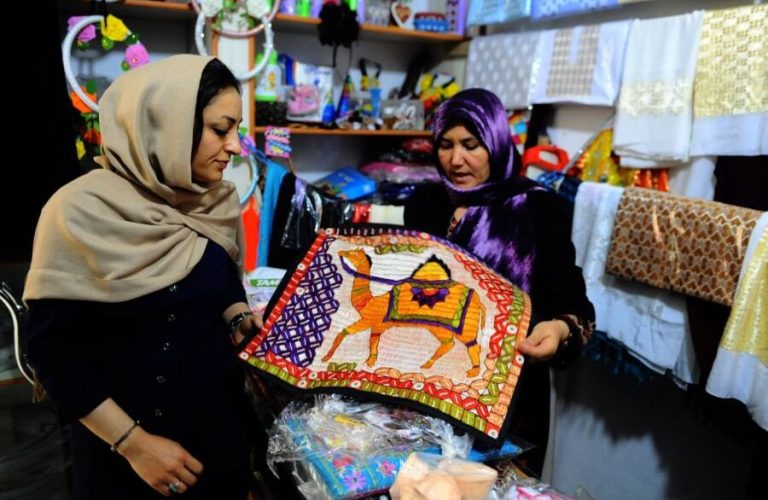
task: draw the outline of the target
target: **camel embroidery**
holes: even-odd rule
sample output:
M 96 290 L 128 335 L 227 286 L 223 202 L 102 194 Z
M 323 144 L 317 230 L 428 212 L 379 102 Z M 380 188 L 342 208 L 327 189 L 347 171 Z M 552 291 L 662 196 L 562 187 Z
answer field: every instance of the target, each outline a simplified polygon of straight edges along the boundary
M 369 356 L 365 362 L 370 368 L 375 364 L 378 354 L 378 346 L 381 335 L 391 327 L 407 325 L 424 327 L 439 340 L 440 345 L 429 360 L 420 367 L 427 370 L 441 357 L 452 349 L 456 339 L 465 344 L 472 367 L 467 372 L 468 377 L 478 376 L 480 367 L 479 361 L 480 347 L 477 342 L 478 335 L 485 323 L 485 309 L 475 291 L 463 284 L 452 280 L 447 266 L 439 259 L 433 256 L 414 271 L 410 278 L 394 282 L 370 275 L 372 260 L 362 249 L 338 252 L 344 266 L 354 277 L 350 300 L 353 306 L 360 314 L 360 318 L 337 334 L 328 353 L 322 358 L 322 362 L 328 362 L 346 337 L 370 329 Z M 381 295 L 373 296 L 370 290 L 371 280 L 387 282 L 394 285 L 391 290 Z M 355 269 L 349 269 L 343 261 L 345 258 Z

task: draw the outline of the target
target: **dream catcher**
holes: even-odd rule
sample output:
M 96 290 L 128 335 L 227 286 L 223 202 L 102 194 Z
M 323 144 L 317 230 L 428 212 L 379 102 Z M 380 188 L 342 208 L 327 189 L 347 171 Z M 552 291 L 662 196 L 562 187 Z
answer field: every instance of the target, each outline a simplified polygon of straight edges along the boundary
M 263 46 L 263 54 L 270 54 L 274 48 L 271 22 L 279 8 L 280 0 L 274 0 L 274 5 L 270 8 L 268 0 L 191 0 L 190 2 L 198 15 L 195 27 L 195 42 L 198 53 L 202 55 L 209 55 L 205 43 L 205 28 L 207 21 L 210 26 L 211 30 L 225 37 L 244 38 L 255 36 L 263 30 L 265 38 Z M 245 82 L 255 77 L 265 69 L 269 58 L 263 57 L 254 67 L 244 73 L 235 75 L 241 82 Z

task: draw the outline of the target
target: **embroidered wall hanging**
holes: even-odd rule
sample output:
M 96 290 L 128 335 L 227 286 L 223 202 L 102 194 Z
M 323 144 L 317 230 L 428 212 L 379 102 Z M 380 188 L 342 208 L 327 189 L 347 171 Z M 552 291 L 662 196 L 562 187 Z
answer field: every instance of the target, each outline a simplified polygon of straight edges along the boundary
M 710 201 L 704 201 L 641 188 L 628 188 L 624 192 L 618 209 L 605 268 L 607 272 L 662 288 L 731 306 L 741 267 L 749 239 L 756 222 L 763 212 Z
M 410 406 L 453 423 L 496 443 L 508 425 L 511 405 L 524 357 L 516 350 L 517 342 L 525 338 L 532 317 L 529 296 L 450 242 L 425 234 L 400 229 L 358 228 L 322 231 L 283 288 L 261 331 L 240 354 L 242 360 L 298 389 L 346 393 Z
M 598 25 L 581 26 L 541 32 L 533 65 L 533 75 L 531 83 L 531 100 L 533 104 L 540 103 L 571 102 L 592 105 L 602 105 L 613 106 L 619 91 L 627 38 L 630 21 L 620 21 Z

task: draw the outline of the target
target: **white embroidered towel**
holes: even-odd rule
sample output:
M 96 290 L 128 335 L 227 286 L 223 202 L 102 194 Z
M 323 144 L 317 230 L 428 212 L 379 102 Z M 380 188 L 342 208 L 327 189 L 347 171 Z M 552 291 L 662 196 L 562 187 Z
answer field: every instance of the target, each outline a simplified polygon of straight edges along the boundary
M 541 32 L 534 65 L 532 85 L 533 89 L 532 103 L 571 102 L 592 105 L 613 106 L 619 91 L 627 37 L 630 21 L 623 21 L 598 25 L 582 26 Z
M 707 11 L 703 17 L 694 90 L 694 120 L 690 154 L 694 156 L 705 155 L 737 155 L 750 156 L 768 154 L 768 35 L 768 5 L 755 5 L 731 9 Z
M 648 366 L 659 371 L 670 370 L 682 380 L 689 383 L 694 382 L 695 367 L 678 362 L 684 347 L 684 339 L 688 328 L 685 300 L 682 295 L 606 274 L 604 270 L 610 244 L 614 222 L 623 189 L 602 183 L 584 182 L 579 187 L 575 201 L 572 237 L 576 252 L 576 262 L 582 269 L 588 296 L 596 310 L 596 327 L 618 341 Z
M 745 403 L 755 422 L 768 431 L 768 337 L 768 265 L 768 214 L 765 214 L 758 222 L 751 236 L 734 302 L 706 387 L 707 392 L 722 398 L 733 398 Z
M 468 54 L 465 87 L 470 88 L 477 87 L 486 89 L 495 93 L 507 109 L 526 109 L 530 104 L 530 87 L 532 67 L 540 32 L 528 32 L 530 33 L 506 34 L 477 37 L 471 41 Z
M 671 17 L 635 21 L 630 30 L 614 129 L 614 151 L 622 157 L 622 166 L 630 166 L 633 158 L 658 162 L 683 162 L 688 160 L 692 125 L 693 88 L 701 26 L 702 12 L 698 11 L 688 14 Z

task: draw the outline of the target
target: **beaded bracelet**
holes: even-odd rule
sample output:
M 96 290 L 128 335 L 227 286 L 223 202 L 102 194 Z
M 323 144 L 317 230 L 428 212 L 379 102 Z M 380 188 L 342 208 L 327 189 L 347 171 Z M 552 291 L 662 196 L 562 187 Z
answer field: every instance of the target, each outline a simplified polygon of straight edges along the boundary
M 117 449 L 133 431 L 137 427 L 140 425 L 140 421 L 136 420 L 131 427 L 112 444 L 109 450 L 114 453 L 117 452 Z
M 229 331 L 231 340 L 233 344 L 237 345 L 235 334 L 240 324 L 245 318 L 253 315 L 252 311 L 244 311 L 237 314 L 230 320 L 229 325 Z

